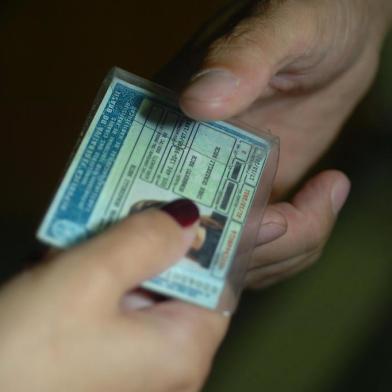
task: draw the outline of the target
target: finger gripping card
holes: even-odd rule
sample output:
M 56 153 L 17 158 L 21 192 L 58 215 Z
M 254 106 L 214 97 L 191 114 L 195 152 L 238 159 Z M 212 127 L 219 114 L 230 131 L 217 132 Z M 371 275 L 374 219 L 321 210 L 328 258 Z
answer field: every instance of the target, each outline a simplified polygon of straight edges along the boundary
M 191 249 L 183 259 L 161 274 L 143 283 L 144 288 L 209 308 L 229 313 L 234 310 L 241 290 L 249 259 L 254 247 L 264 208 L 268 200 L 278 160 L 278 139 L 266 133 L 230 122 L 199 122 L 186 117 L 178 107 L 176 96 L 170 91 L 115 67 L 105 80 L 86 124 L 85 132 L 51 205 L 38 231 L 38 238 L 54 247 L 66 248 L 85 239 L 116 221 L 146 208 L 156 207 L 178 198 L 189 198 L 198 205 L 201 217 L 198 232 Z

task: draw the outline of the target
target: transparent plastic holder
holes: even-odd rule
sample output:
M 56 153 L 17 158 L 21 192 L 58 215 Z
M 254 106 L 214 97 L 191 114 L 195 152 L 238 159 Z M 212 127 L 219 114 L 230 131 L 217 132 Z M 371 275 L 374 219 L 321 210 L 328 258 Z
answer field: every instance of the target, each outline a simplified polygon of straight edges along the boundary
M 179 108 L 177 95 L 170 90 L 118 68 L 113 68 L 102 84 L 86 122 L 81 136 L 62 182 L 37 233 L 38 239 L 52 246 L 66 248 L 86 239 L 117 221 L 146 208 L 158 207 L 177 198 L 189 198 L 198 205 L 201 217 L 197 238 L 186 256 L 163 273 L 141 284 L 146 289 L 228 314 L 234 311 L 239 299 L 266 205 L 269 198 L 278 163 L 279 139 L 266 132 L 236 121 L 205 122 L 192 120 L 183 114 Z

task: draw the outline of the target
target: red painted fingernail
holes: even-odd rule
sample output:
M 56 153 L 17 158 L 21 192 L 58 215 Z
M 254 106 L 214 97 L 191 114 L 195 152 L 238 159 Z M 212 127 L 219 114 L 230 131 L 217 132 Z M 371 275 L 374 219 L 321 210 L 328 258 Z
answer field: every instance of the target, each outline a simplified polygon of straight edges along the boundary
M 183 227 L 188 227 L 194 224 L 199 218 L 199 212 L 198 208 L 191 200 L 185 199 L 179 199 L 164 205 L 161 209 L 170 215 L 179 224 Z

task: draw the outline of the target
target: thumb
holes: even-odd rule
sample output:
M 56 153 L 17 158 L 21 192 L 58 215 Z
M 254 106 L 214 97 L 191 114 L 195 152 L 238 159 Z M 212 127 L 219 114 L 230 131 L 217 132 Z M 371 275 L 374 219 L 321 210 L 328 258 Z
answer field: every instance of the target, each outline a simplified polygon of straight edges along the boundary
M 60 255 L 52 265 L 53 269 L 51 276 L 53 282 L 62 282 L 62 287 L 66 290 L 71 290 L 75 296 L 88 302 L 90 306 L 101 308 L 106 301 L 116 305 L 125 292 L 137 286 L 143 281 L 156 275 L 164 270 L 184 256 L 195 237 L 199 215 L 196 205 L 188 200 L 178 200 L 163 206 L 160 210 L 152 208 L 133 215 L 113 226 L 103 233 L 84 243 Z
M 330 170 L 321 173 L 309 180 L 304 186 L 294 197 L 291 203 L 283 202 L 277 203 L 270 206 L 277 214 L 281 214 L 287 224 L 286 232 L 276 240 L 261 246 L 260 239 L 269 235 L 261 232 L 269 228 L 262 225 L 259 235 L 259 245 L 254 253 L 248 274 L 248 283 L 254 287 L 264 286 L 266 280 L 273 279 L 277 281 L 304 268 L 316 260 L 320 255 L 337 218 L 339 212 L 345 203 L 350 190 L 350 182 L 344 174 L 338 171 Z
M 214 42 L 211 46 L 203 64 L 201 71 L 195 75 L 180 97 L 180 105 L 184 112 L 191 117 L 201 120 L 213 120 L 224 119 L 239 114 L 258 98 L 270 95 L 272 91 L 270 84 L 271 79 L 303 50 L 310 36 L 309 30 L 315 24 L 309 16 L 308 8 L 297 5 L 293 7 L 292 2 L 269 2 L 261 5 L 252 16 L 241 21 L 232 32 Z

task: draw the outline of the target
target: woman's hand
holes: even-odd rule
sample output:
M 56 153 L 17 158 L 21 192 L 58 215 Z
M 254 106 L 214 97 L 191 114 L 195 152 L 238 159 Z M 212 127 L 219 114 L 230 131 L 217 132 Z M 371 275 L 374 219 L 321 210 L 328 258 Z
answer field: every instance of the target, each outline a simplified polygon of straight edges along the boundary
M 390 0 L 271 0 L 257 3 L 252 15 L 241 21 L 229 34 L 212 43 L 201 69 L 183 92 L 180 101 L 182 109 L 193 118 L 207 120 L 225 119 L 234 116 L 256 127 L 269 129 L 281 139 L 280 163 L 273 192 L 273 201 L 282 198 L 306 173 L 328 148 L 337 136 L 342 125 L 369 87 L 376 73 L 381 45 L 392 16 L 392 4 Z M 263 286 L 302 269 L 316 259 L 325 244 L 335 220 L 349 193 L 350 183 L 343 174 L 333 171 L 314 177 L 290 202 L 272 205 L 267 213 L 262 235 L 269 237 L 280 237 L 276 243 L 257 249 L 248 278 L 251 286 Z
M 6 392 L 47 392 L 168 391 L 197 391 L 208 373 L 215 352 L 226 330 L 228 319 L 217 313 L 174 300 L 156 302 L 146 294 L 137 289 L 140 283 L 167 268 L 186 253 L 194 239 L 198 224 L 198 209 L 191 203 L 178 201 L 165 206 L 162 211 L 152 209 L 134 215 L 87 242 L 54 257 L 38 267 L 24 273 L 3 287 L 0 296 L 0 390 Z

